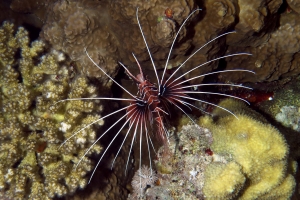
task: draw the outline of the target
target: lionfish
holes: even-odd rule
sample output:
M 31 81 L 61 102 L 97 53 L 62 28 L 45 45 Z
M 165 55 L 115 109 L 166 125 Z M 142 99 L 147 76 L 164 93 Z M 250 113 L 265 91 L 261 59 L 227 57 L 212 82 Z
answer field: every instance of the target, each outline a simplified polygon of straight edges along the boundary
M 112 162 L 112 168 L 121 149 L 130 133 L 133 133 L 129 152 L 125 169 L 126 174 L 130 155 L 132 150 L 133 144 L 139 132 L 139 141 L 140 155 L 139 166 L 141 170 L 142 150 L 142 141 L 144 135 L 148 148 L 148 154 L 150 162 L 150 168 L 152 171 L 150 147 L 150 143 L 155 153 L 153 142 L 149 133 L 151 128 L 156 127 L 156 134 L 164 145 L 168 145 L 169 132 L 165 124 L 166 117 L 170 116 L 169 107 L 174 106 L 184 113 L 192 122 L 196 124 L 192 118 L 185 112 L 184 107 L 189 109 L 193 108 L 203 110 L 188 102 L 190 100 L 204 103 L 222 109 L 236 117 L 231 111 L 216 104 L 206 101 L 191 97 L 189 94 L 204 94 L 219 95 L 238 99 L 244 101 L 249 104 L 249 102 L 241 98 L 234 96 L 222 93 L 191 90 L 191 88 L 208 85 L 211 86 L 224 86 L 239 87 L 252 89 L 242 85 L 215 83 L 186 85 L 186 83 L 199 78 L 214 74 L 230 72 L 244 72 L 255 73 L 252 71 L 240 69 L 216 71 L 203 74 L 183 80 L 183 77 L 193 71 L 203 66 L 218 60 L 233 56 L 252 55 L 248 53 L 239 53 L 227 55 L 213 59 L 199 65 L 184 73 L 176 78 L 174 76 L 184 65 L 189 59 L 206 46 L 216 40 L 224 36 L 235 32 L 227 32 L 212 39 L 199 48 L 193 53 L 182 63 L 177 68 L 167 79 L 166 76 L 166 71 L 173 47 L 180 32 L 188 20 L 193 14 L 202 9 L 196 9 L 190 13 L 180 26 L 171 45 L 161 78 L 158 75 L 157 70 L 139 20 L 137 7 L 136 15 L 137 22 L 156 76 L 157 84 L 153 83 L 145 77 L 141 66 L 133 52 L 132 54 L 139 68 L 139 74 L 135 77 L 120 61 L 119 63 L 125 70 L 126 74 L 136 83 L 138 90 L 137 96 L 132 94 L 109 75 L 90 57 L 86 48 L 84 50 L 86 54 L 92 63 L 125 92 L 129 94 L 132 98 L 108 98 L 104 97 L 90 98 L 82 98 L 64 99 L 55 103 L 71 100 L 113 100 L 130 102 L 129 105 L 104 116 L 74 133 L 74 134 L 65 140 L 61 145 L 62 146 L 77 134 L 86 128 L 106 118 L 126 110 L 124 115 L 116 121 L 99 137 L 95 141 L 88 149 L 78 162 L 76 167 L 80 164 L 82 160 L 99 140 L 115 126 L 123 120 L 125 120 L 121 127 L 112 139 L 102 154 L 91 175 L 89 184 L 97 168 L 104 156 L 115 140 L 127 124 L 129 125 L 128 129 L 122 142 Z

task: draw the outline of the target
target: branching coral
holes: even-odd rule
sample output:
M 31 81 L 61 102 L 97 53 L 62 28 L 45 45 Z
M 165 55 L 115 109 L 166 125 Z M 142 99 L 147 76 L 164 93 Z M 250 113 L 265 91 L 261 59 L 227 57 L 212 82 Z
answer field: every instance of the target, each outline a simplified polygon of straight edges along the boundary
M 99 119 L 102 108 L 100 103 L 88 101 L 70 101 L 54 104 L 59 100 L 69 98 L 91 97 L 97 95 L 97 89 L 89 83 L 87 79 L 79 76 L 75 77 L 67 62 L 63 62 L 64 55 L 54 51 L 40 56 L 41 52 L 45 50 L 43 42 L 38 40 L 30 44 L 28 33 L 24 28 L 20 27 L 14 37 L 14 29 L 12 24 L 5 22 L 0 29 L 0 89 L 0 102 L 1 106 L 0 121 L 0 189 L 6 197 L 17 199 L 47 199 L 72 193 L 78 188 L 83 188 L 87 185 L 86 175 L 93 167 L 93 162 L 86 156 L 75 170 L 75 166 L 88 148 L 95 140 L 96 135 L 95 127 L 91 126 L 80 132 L 70 139 L 60 149 L 60 144 L 74 133 L 93 121 Z M 97 143 L 88 155 L 101 152 L 101 148 Z M 103 120 L 98 122 L 99 126 L 103 124 Z M 21 52 L 18 60 L 18 52 Z

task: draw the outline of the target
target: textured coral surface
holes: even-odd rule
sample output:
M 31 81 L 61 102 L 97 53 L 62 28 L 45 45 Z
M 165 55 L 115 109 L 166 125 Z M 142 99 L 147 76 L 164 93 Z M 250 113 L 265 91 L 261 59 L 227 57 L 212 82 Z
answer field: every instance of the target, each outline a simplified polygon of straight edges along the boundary
M 42 55 L 45 46 L 43 42 L 36 40 L 30 44 L 28 33 L 24 28 L 20 27 L 15 36 L 13 25 L 6 21 L 0 29 L 0 48 L 1 52 L 0 61 L 0 102 L 1 106 L 0 121 L 0 189 L 2 198 L 25 199 L 50 199 L 56 196 L 61 196 L 74 193 L 77 188 L 84 188 L 87 183 L 86 174 L 93 169 L 93 163 L 89 157 L 93 153 L 99 154 L 102 148 L 97 143 L 88 154 L 81 161 L 80 159 L 84 154 L 87 149 L 95 140 L 96 135 L 95 128 L 91 126 L 72 137 L 60 148 L 63 141 L 68 138 L 76 131 L 81 129 L 86 125 L 99 119 L 102 107 L 98 102 L 79 101 L 65 102 L 54 104 L 62 98 L 77 98 L 98 95 L 95 87 L 89 84 L 87 79 L 81 76 L 75 77 L 69 67 L 64 62 L 64 54 L 55 51 Z M 103 120 L 98 122 L 99 126 L 103 124 Z M 79 160 L 80 164 L 74 169 Z M 20 55 L 16 56 L 18 50 Z
M 219 108 L 215 109 L 213 113 L 216 119 L 207 116 L 199 118 L 199 125 L 205 127 L 205 129 L 194 124 L 185 124 L 176 132 L 172 131 L 169 143 L 169 149 L 161 148 L 155 161 L 155 167 L 157 174 L 153 172 L 158 181 L 154 185 L 151 181 L 146 187 L 139 188 L 140 184 L 152 179 L 142 176 L 141 181 L 138 176 L 133 179 L 132 184 L 133 188 L 136 187 L 141 190 L 134 190 L 128 199 L 221 199 L 243 199 L 247 200 L 252 199 L 289 199 L 295 191 L 296 182 L 294 177 L 297 170 L 297 164 L 289 154 L 289 147 L 284 137 L 277 129 L 270 125 L 265 118 L 245 105 L 244 103 L 230 99 L 226 99 L 218 105 L 234 111 L 235 116 Z M 182 118 L 183 123 L 190 119 Z M 141 174 L 148 174 L 144 172 Z
M 215 122 L 207 117 L 200 119 L 200 124 L 208 128 L 212 131 L 214 141 L 211 147 L 214 152 L 226 156 L 227 164 L 225 165 L 217 162 L 208 166 L 205 175 L 205 182 L 203 191 L 207 199 L 232 199 L 236 198 L 241 199 L 289 199 L 292 195 L 294 191 L 296 183 L 293 176 L 297 170 L 297 166 L 296 162 L 289 158 L 289 151 L 287 143 L 284 137 L 281 133 L 268 123 L 262 123 L 248 114 L 250 110 L 242 103 L 230 99 L 226 99 L 220 105 L 228 109 L 231 107 L 225 106 L 228 101 L 227 105 L 231 105 L 236 104 L 242 112 L 242 114 L 236 111 L 234 116 L 230 114 L 222 117 Z M 244 106 L 246 110 L 242 110 Z M 209 167 L 215 168 L 214 170 Z
M 242 66 L 242 68 L 254 70 L 256 73 L 255 77 L 251 77 L 245 78 L 242 80 L 259 82 L 264 81 L 273 81 L 281 79 L 287 77 L 299 74 L 300 70 L 298 65 L 299 61 L 299 53 L 300 47 L 299 43 L 300 35 L 300 19 L 298 14 L 293 12 L 294 13 L 285 13 L 280 16 L 280 25 L 277 29 L 270 33 L 262 43 L 258 45 L 251 45 L 247 47 L 235 46 L 229 47 L 228 52 L 244 51 L 249 52 L 254 55 L 247 59 L 241 58 L 233 58 L 228 60 L 228 69 L 234 69 Z M 223 79 L 229 79 L 233 81 L 239 81 L 240 77 L 234 76 L 224 75 Z
M 124 1 L 96 1 L 84 0 L 58 1 L 50 0 L 41 2 L 29 0 L 23 1 L 15 0 L 10 3 L 10 9 L 20 13 L 31 13 L 30 18 L 33 24 L 42 28 L 41 37 L 50 43 L 53 47 L 66 53 L 76 64 L 81 71 L 89 76 L 102 77 L 104 84 L 108 80 L 89 60 L 84 53 L 84 47 L 88 50 L 93 60 L 105 69 L 112 76 L 116 75 L 118 68 L 118 60 L 129 66 L 136 66 L 135 61 L 130 52 L 134 52 L 144 68 L 152 69 L 152 65 L 136 20 L 136 8 L 139 7 L 139 19 L 149 47 L 158 69 L 163 68 L 172 42 L 180 26 L 189 14 L 196 8 L 203 9 L 195 13 L 184 26 L 180 32 L 176 42 L 168 64 L 168 68 L 174 68 L 181 64 L 195 51 L 211 39 L 223 33 L 234 30 L 237 32 L 221 38 L 209 44 L 195 55 L 186 63 L 182 71 L 186 71 L 204 62 L 226 54 L 241 52 L 251 52 L 253 57 L 237 56 L 227 59 L 227 65 L 219 65 L 218 61 L 211 63 L 207 66 L 196 70 L 189 74 L 188 77 L 216 69 L 225 69 L 241 68 L 256 71 L 255 77 L 239 73 L 235 74 L 229 73 L 222 74 L 218 78 L 224 81 L 241 82 L 273 81 L 282 78 L 299 74 L 298 59 L 298 51 L 299 1 L 290 0 L 285 3 L 281 0 L 266 1 L 262 0 L 249 0 L 245 1 L 233 0 L 222 0 L 194 1 L 190 0 L 172 1 L 153 0 L 140 2 L 136 0 Z M 168 17 L 164 12 L 169 9 L 170 14 Z
M 130 199 L 192 199 L 203 199 L 204 196 L 202 192 L 202 188 L 204 183 L 204 170 L 208 164 L 212 162 L 213 158 L 212 154 L 206 152 L 208 149 L 212 141 L 212 136 L 209 130 L 190 123 L 189 123 L 182 126 L 180 131 L 176 132 L 172 130 L 169 142 L 169 149 L 162 147 L 159 150 L 155 162 L 155 166 L 157 173 L 154 177 L 158 180 L 154 183 L 148 184 L 148 187 L 144 187 L 140 188 L 140 181 L 139 177 L 134 178 L 132 182 L 133 191 L 129 198 Z M 185 123 L 190 119 L 182 118 L 183 123 Z M 143 177 L 141 182 L 148 180 Z

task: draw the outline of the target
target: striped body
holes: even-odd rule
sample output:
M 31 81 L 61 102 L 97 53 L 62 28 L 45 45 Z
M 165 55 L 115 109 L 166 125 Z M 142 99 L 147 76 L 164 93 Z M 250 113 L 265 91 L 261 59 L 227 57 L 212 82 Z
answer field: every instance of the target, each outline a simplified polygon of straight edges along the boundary
M 164 125 L 163 115 L 167 114 L 162 107 L 163 105 L 161 101 L 157 87 L 152 83 L 148 80 L 144 78 L 143 74 L 140 67 L 140 70 L 141 73 L 136 76 L 138 77 L 133 77 L 133 76 L 128 70 L 127 72 L 128 76 L 133 79 L 136 83 L 138 88 L 138 92 L 139 96 L 137 101 L 132 103 L 128 109 L 127 108 L 127 113 L 133 113 L 127 116 L 132 118 L 131 123 L 135 123 L 133 119 L 135 119 L 134 114 L 138 115 L 139 113 L 143 113 L 144 118 L 142 123 L 140 124 L 150 123 L 151 127 L 153 127 L 153 123 L 156 125 L 157 129 L 156 133 L 158 137 L 164 144 L 167 140 L 166 133 Z M 139 112 L 133 112 L 133 110 L 139 110 Z

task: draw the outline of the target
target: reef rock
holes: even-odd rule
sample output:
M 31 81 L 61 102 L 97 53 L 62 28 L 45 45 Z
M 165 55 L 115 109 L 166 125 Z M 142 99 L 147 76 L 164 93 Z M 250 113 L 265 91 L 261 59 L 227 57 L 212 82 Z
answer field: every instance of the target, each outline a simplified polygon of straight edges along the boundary
M 248 1 L 230 0 L 212 0 L 197 2 L 192 0 L 176 1 L 153 0 L 140 2 L 135 0 L 125 1 L 91 1 L 87 0 L 55 1 L 49 0 L 43 3 L 39 3 L 29 0 L 23 1 L 13 0 L 10 6 L 13 10 L 19 12 L 29 12 L 38 17 L 44 24 L 40 36 L 47 41 L 56 49 L 65 52 L 76 64 L 80 71 L 89 76 L 100 77 L 105 84 L 108 79 L 89 59 L 84 50 L 86 48 L 92 59 L 110 75 L 115 76 L 118 69 L 118 60 L 130 68 L 137 69 L 131 51 L 135 54 L 144 69 L 154 70 L 137 23 L 136 14 L 137 7 L 139 8 L 138 17 L 157 69 L 162 69 L 168 56 L 169 50 L 180 26 L 191 12 L 198 8 L 203 9 L 194 14 L 181 29 L 167 65 L 169 69 L 183 65 L 181 73 L 186 72 L 196 66 L 218 57 L 228 54 L 242 52 L 252 53 L 253 57 L 245 56 L 236 56 L 226 59 L 228 65 L 219 65 L 218 61 L 209 63 L 205 66 L 186 74 L 186 78 L 218 69 L 230 69 L 239 68 L 248 69 L 256 72 L 256 76 L 249 76 L 242 73 L 224 73 L 218 76 L 221 81 L 242 82 L 272 81 L 282 78 L 299 74 L 297 38 L 298 30 L 298 1 L 294 0 L 286 1 L 293 10 L 292 12 L 285 12 L 282 0 L 267 1 L 263 0 Z M 219 35 L 232 30 L 236 32 L 206 44 L 209 41 Z M 191 54 L 206 43 L 196 55 Z

